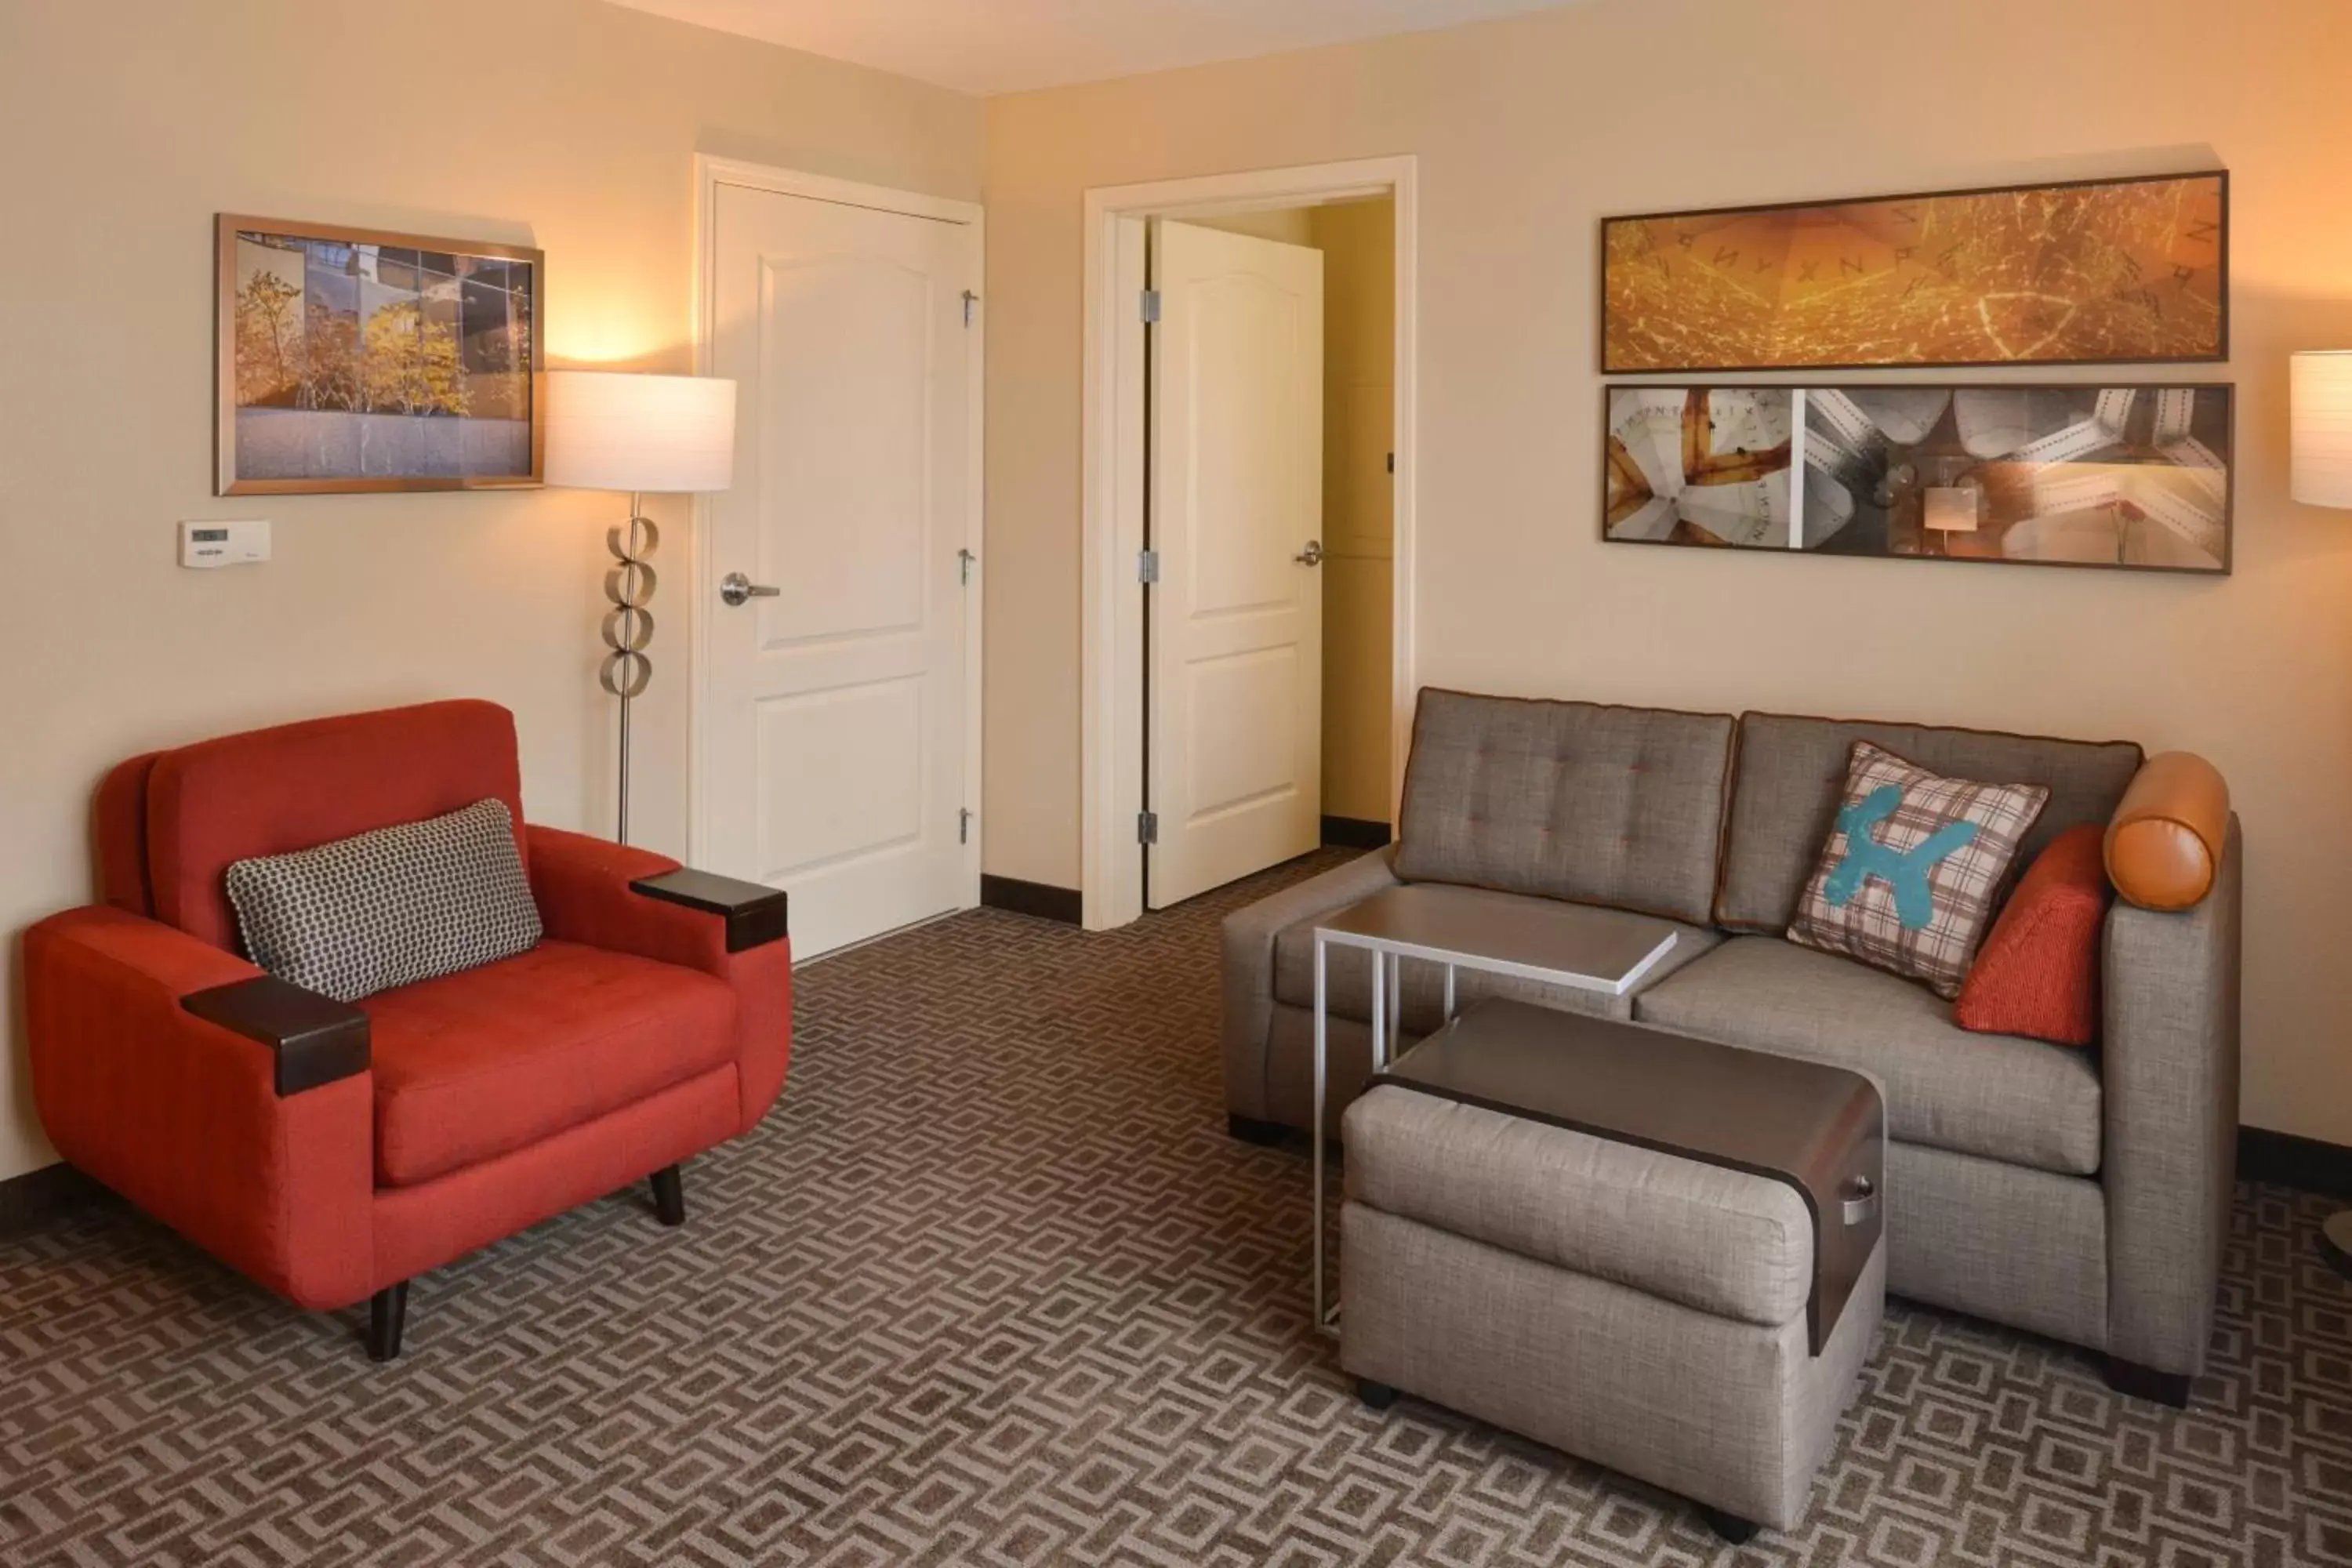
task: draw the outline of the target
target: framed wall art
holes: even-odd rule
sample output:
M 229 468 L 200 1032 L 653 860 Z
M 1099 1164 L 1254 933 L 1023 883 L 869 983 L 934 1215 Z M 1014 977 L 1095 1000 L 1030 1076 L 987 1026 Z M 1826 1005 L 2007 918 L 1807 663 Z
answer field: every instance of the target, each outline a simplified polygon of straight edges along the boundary
M 539 249 L 223 215 L 217 218 L 217 329 L 216 490 L 220 495 L 463 489 L 539 484 L 541 423 L 536 391 L 544 265 Z
M 1616 542 L 1744 548 L 1791 554 L 1849 555 L 2227 574 L 2231 563 L 2233 392 L 2229 384 L 1783 387 L 1617 384 L 1604 388 L 1603 539 Z
M 2228 174 L 2203 173 L 1617 217 L 1603 220 L 1601 368 L 1604 374 L 2220 361 L 2228 356 Z

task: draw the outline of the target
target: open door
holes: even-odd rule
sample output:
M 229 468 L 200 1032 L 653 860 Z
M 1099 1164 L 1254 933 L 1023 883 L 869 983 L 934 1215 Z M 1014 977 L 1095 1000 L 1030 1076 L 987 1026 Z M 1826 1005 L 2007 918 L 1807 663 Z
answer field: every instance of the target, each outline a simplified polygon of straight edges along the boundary
M 1160 313 L 1150 343 L 1150 545 L 1159 558 L 1158 584 L 1148 590 L 1148 807 L 1157 833 L 1147 844 L 1147 904 L 1157 910 L 1312 849 L 1319 843 L 1321 727 L 1323 257 L 1313 249 L 1171 222 L 1157 224 L 1152 267 Z

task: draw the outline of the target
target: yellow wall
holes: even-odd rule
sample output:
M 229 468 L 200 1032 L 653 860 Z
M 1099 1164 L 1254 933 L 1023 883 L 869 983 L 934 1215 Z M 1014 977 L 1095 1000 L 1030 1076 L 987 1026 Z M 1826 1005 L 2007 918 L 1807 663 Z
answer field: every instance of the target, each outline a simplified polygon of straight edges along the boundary
M 1310 235 L 1325 257 L 1325 399 L 1322 813 L 1375 823 L 1391 820 L 1392 481 L 1386 466 L 1393 427 L 1393 201 L 1384 199 L 1311 208 Z
M 547 342 L 553 363 L 690 369 L 692 154 L 701 150 L 971 200 L 981 193 L 980 105 L 957 94 L 584 0 L 404 0 L 394 7 L 341 0 L 8 0 L 0 5 L 0 184 L 8 216 L 0 265 L 0 538 L 5 539 L 8 668 L 0 689 L 0 931 L 88 897 L 89 791 L 106 764 L 134 751 L 290 718 L 460 693 L 499 700 L 519 717 L 528 811 L 556 826 L 604 826 L 610 810 L 610 705 L 593 691 L 602 530 L 620 499 L 573 492 L 213 500 L 213 214 L 223 210 L 534 244 L 548 251 Z M 667 529 L 654 685 L 638 731 L 637 837 L 673 849 L 683 840 L 686 511 L 668 499 L 654 503 Z M 174 566 L 176 519 L 260 516 L 275 521 L 276 562 L 262 567 L 199 574 Z M 0 1179 L 47 1162 L 24 1071 L 13 940 L 5 970 L 10 1047 L 0 1055 Z
M 1066 887 L 1079 883 L 1080 203 L 1087 186 L 1411 152 L 1420 158 L 1418 676 L 1428 683 L 1641 702 L 1895 716 L 2200 748 L 2226 770 L 2248 825 L 2245 1118 L 2255 1124 L 2352 1142 L 2352 966 L 2339 960 L 2352 841 L 2352 514 L 2294 507 L 2285 496 L 2285 354 L 2298 347 L 2352 344 L 2351 9 L 2337 0 L 1990 0 L 1935 15 L 1875 0 L 1596 0 L 1510 21 L 989 101 L 987 869 Z M 2132 374 L 2222 375 L 2239 384 L 2237 574 L 2230 580 L 1819 559 L 1796 562 L 1604 546 L 1597 539 L 1596 223 L 1606 213 L 2202 167 L 2218 162 L 2233 169 L 2233 363 Z

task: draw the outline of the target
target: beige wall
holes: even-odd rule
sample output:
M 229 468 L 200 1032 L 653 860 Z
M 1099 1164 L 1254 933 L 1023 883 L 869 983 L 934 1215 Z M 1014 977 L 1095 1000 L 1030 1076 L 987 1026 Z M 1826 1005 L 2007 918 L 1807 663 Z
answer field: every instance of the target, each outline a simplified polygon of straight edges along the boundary
M 2245 1117 L 2267 1127 L 2352 1141 L 2352 966 L 2338 958 L 2352 846 L 2352 514 L 2294 507 L 2285 496 L 2285 353 L 2352 342 L 2352 207 L 2345 190 L 2352 129 L 2352 8 L 2336 0 L 1982 0 L 1958 13 L 1895 22 L 1884 0 L 1597 0 L 1513 21 L 989 102 L 988 870 L 1070 887 L 1079 883 L 1080 201 L 1087 186 L 1410 152 L 1420 158 L 1418 675 L 1425 682 L 1640 702 L 1900 716 L 2200 748 L 2228 772 L 2249 828 Z M 2233 170 L 2234 381 L 2239 384 L 2237 575 L 2225 580 L 1606 548 L 1596 538 L 1595 225 L 1605 213 L 2197 167 L 2218 162 Z
M 1325 258 L 1325 398 L 1322 806 L 1325 815 L 1386 823 L 1391 813 L 1392 481 L 1386 466 L 1393 431 L 1394 203 L 1385 198 L 1312 208 L 1308 233 Z
M 350 0 L 10 0 L 0 7 L 0 182 L 10 216 L 0 264 L 0 538 L 5 538 L 9 668 L 0 690 L 0 931 L 87 898 L 89 791 L 106 764 L 136 750 L 288 718 L 455 694 L 491 697 L 518 714 L 529 812 L 557 826 L 604 826 L 610 810 L 609 707 L 593 690 L 602 528 L 620 500 L 580 493 L 212 499 L 213 213 L 224 210 L 535 244 L 548 251 L 546 342 L 553 363 L 690 369 L 692 154 L 701 150 L 971 200 L 980 194 L 982 116 L 975 100 L 585 0 L 409 0 L 392 7 Z M 667 531 L 655 679 L 639 732 L 637 837 L 669 849 L 684 840 L 686 513 L 657 500 Z M 173 565 L 176 519 L 258 516 L 275 522 L 277 561 L 266 567 L 197 574 Z M 7 950 L 9 1049 L 0 1056 L 0 1179 L 47 1162 L 24 1071 L 14 941 Z

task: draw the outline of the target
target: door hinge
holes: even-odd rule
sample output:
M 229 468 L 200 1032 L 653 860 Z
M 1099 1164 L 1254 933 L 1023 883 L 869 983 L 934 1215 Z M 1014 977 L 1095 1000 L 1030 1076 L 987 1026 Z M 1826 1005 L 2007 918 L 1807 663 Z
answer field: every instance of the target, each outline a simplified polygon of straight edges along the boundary
M 1139 305 L 1140 320 L 1147 324 L 1156 324 L 1161 321 L 1161 292 L 1155 289 L 1147 289 L 1141 292 Z
M 970 843 L 970 829 L 974 815 L 970 808 L 961 808 L 959 812 L 959 845 Z
M 976 292 L 967 289 L 961 292 L 962 324 L 968 328 L 972 324 L 974 318 L 974 311 L 980 297 Z
M 1386 454 L 1385 468 L 1388 473 L 1393 474 L 1395 470 L 1395 454 L 1391 451 Z
M 1139 843 L 1145 846 L 1156 845 L 1159 837 L 1159 826 L 1157 814 L 1150 811 L 1139 812 L 1137 826 Z
M 1138 582 L 1148 584 L 1156 584 L 1160 580 L 1160 565 L 1159 552 L 1155 550 L 1142 550 L 1138 554 Z
M 971 580 L 972 570 L 978 560 L 977 554 L 967 548 L 961 548 L 957 552 L 960 572 L 960 584 L 968 587 Z

